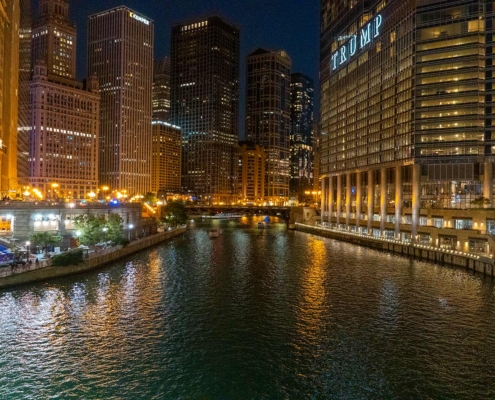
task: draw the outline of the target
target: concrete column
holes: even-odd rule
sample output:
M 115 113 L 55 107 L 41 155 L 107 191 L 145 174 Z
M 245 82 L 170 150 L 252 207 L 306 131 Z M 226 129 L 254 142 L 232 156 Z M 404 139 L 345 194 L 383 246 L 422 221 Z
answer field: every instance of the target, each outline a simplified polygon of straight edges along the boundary
M 347 172 L 346 177 L 346 229 L 349 230 L 352 201 L 351 182 L 351 174 Z
M 412 240 L 414 243 L 416 240 L 416 235 L 418 234 L 418 230 L 420 215 L 420 207 L 421 185 L 421 165 L 415 164 L 411 167 L 413 168 L 412 185 L 412 224 L 411 228 Z
M 491 201 L 493 196 L 492 193 L 493 178 L 492 167 L 492 162 L 486 161 L 484 164 L 484 173 L 483 192 L 483 196 Z
M 387 169 L 383 167 L 380 171 L 380 229 L 382 237 L 384 235 L 385 227 L 385 223 L 387 215 Z
M 329 179 L 328 196 L 328 211 L 329 215 L 328 220 L 331 225 L 332 219 L 331 221 L 333 210 L 334 194 L 333 181 L 333 177 L 331 176 L 327 179 Z
M 321 215 L 320 222 L 323 223 L 325 219 L 325 213 L 327 208 L 326 203 L 327 196 L 326 195 L 326 177 L 323 177 L 321 181 L 321 194 L 322 192 L 321 199 L 321 211 L 320 209 Z
M 396 239 L 400 239 L 400 223 L 402 215 L 403 201 L 403 189 L 402 170 L 402 166 L 397 166 L 395 170 L 395 221 L 396 219 L 395 226 L 395 233 Z
M 368 190 L 367 188 L 368 194 L 367 204 L 368 224 L 368 230 L 371 235 L 372 224 L 374 213 L 374 184 L 373 171 L 371 170 L 369 171 L 368 172 Z
M 356 227 L 359 233 L 362 202 L 362 174 L 361 172 L 357 172 L 356 179 Z
M 337 194 L 336 205 L 337 211 L 336 209 L 337 215 L 337 226 L 339 225 L 340 221 L 342 205 L 342 175 L 340 174 L 338 175 L 337 176 Z

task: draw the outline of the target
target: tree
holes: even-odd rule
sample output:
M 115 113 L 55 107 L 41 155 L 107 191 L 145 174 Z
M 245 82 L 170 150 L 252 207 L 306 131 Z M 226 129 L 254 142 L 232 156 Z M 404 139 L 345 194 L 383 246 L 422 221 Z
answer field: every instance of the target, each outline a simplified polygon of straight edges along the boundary
M 149 192 L 145 194 L 142 200 L 143 202 L 151 205 L 156 204 L 158 200 L 157 196 L 153 193 L 151 192 Z
M 77 216 L 74 220 L 74 225 L 77 231 L 79 231 L 79 240 L 80 244 L 88 246 L 93 246 L 98 243 L 104 241 L 106 235 L 104 230 L 105 226 L 105 216 L 100 216 L 88 215 L 86 214 Z
M 48 232 L 37 232 L 30 235 L 30 239 L 31 243 L 35 246 L 39 246 L 46 252 L 48 251 L 48 247 L 52 245 L 58 244 L 61 240 L 61 236 L 54 235 Z
M 122 217 L 118 214 L 113 213 L 108 215 L 106 222 L 106 240 L 110 240 L 112 245 L 124 244 L 125 241 L 124 226 Z
M 161 220 L 171 226 L 175 226 L 187 223 L 188 216 L 186 212 L 186 209 L 183 203 L 178 201 L 172 201 L 167 203 L 167 205 L 163 206 L 162 211 L 162 216 Z

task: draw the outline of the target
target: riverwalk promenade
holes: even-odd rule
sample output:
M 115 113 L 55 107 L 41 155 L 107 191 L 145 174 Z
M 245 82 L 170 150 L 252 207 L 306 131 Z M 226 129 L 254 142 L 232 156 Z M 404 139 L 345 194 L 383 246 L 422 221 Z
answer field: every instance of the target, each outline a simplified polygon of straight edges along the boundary
M 133 241 L 125 247 L 120 246 L 95 253 L 90 253 L 88 257 L 84 259 L 83 264 L 63 267 L 52 267 L 49 262 L 45 261 L 38 264 L 34 264 L 16 267 L 12 269 L 10 267 L 0 270 L 0 288 L 15 286 L 35 282 L 43 281 L 77 274 L 96 269 L 121 258 L 129 256 L 139 251 L 158 244 L 162 242 L 185 233 L 186 227 L 182 227 L 148 236 L 144 238 Z
M 495 268 L 493 258 L 450 249 L 443 249 L 418 243 L 408 243 L 386 238 L 380 238 L 357 233 L 318 226 L 296 223 L 296 230 L 352 243 L 358 245 L 395 253 L 402 256 L 435 263 L 443 265 L 448 265 L 460 267 L 489 276 L 495 277 Z

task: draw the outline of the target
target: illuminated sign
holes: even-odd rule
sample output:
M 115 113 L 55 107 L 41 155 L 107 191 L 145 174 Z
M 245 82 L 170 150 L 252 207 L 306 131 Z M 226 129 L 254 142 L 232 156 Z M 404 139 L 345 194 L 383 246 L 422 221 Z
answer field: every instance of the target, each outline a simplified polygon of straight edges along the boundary
M 129 15 L 132 18 L 147 25 L 151 24 L 150 23 L 150 21 L 138 15 L 133 12 L 130 12 Z
M 349 61 L 356 53 L 359 45 L 359 50 L 364 48 L 376 38 L 380 35 L 380 31 L 383 20 L 381 15 L 379 14 L 370 22 L 361 29 L 359 33 L 351 36 L 349 40 L 334 53 L 332 54 L 330 63 L 331 71 L 334 71 Z

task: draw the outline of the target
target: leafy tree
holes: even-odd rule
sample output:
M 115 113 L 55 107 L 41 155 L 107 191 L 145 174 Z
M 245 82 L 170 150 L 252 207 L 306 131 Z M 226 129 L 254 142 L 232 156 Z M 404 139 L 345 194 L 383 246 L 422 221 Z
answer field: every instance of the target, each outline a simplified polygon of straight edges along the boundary
M 186 212 L 186 209 L 183 203 L 178 201 L 172 201 L 167 203 L 167 205 L 163 206 L 162 211 L 162 216 L 161 220 L 171 226 L 175 226 L 187 223 L 188 216 Z
M 149 192 L 145 194 L 142 200 L 145 203 L 152 205 L 152 204 L 156 204 L 158 200 L 157 196 L 153 193 L 151 192 Z
M 51 245 L 59 244 L 61 240 L 61 236 L 54 235 L 48 232 L 37 232 L 30 235 L 30 239 L 31 243 L 35 246 L 40 246 L 45 252 L 49 249 L 47 248 Z
M 124 230 L 124 226 L 122 217 L 118 214 L 113 213 L 108 215 L 106 222 L 106 240 L 111 241 L 112 245 L 124 244 L 125 240 L 126 240 Z
M 74 220 L 74 225 L 76 229 L 80 232 L 79 238 L 79 242 L 83 245 L 92 246 L 103 241 L 106 235 L 104 230 L 106 221 L 104 216 L 100 216 L 88 215 L 86 214 L 77 216 Z

